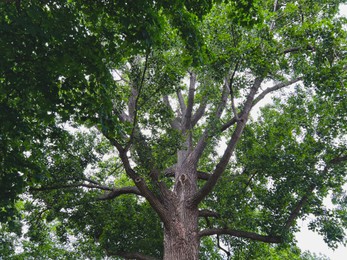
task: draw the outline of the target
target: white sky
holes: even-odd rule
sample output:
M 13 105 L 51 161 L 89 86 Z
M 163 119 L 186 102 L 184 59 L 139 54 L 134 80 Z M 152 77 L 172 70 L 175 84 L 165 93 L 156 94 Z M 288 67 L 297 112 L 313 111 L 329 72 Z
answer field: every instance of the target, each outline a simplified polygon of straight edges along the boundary
M 347 260 L 347 247 L 343 247 L 342 245 L 337 249 L 335 251 L 328 247 L 321 236 L 311 231 L 307 228 L 308 221 L 300 221 L 299 224 L 301 228 L 301 232 L 297 233 L 296 237 L 299 246 L 303 251 L 308 250 L 317 254 L 321 253 L 327 256 L 332 260 Z M 340 9 L 340 14 L 347 17 L 347 5 L 342 5 Z

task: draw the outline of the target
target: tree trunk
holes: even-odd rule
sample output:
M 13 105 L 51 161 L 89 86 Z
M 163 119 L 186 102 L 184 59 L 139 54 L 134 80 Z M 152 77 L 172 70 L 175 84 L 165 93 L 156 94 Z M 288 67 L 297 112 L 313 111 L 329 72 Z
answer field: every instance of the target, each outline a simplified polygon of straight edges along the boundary
M 178 158 L 178 163 L 175 172 L 175 185 L 169 205 L 169 220 L 168 225 L 164 227 L 164 260 L 197 260 L 199 253 L 198 220 L 198 207 L 194 206 L 188 205 L 187 201 L 197 190 L 197 177 L 196 166 L 187 159 L 186 158 L 188 153 L 180 151 Z
M 192 210 L 185 208 L 181 208 L 177 213 L 172 216 L 172 220 L 169 228 L 164 228 L 164 260 L 197 260 L 199 253 L 198 223 L 198 210 Z

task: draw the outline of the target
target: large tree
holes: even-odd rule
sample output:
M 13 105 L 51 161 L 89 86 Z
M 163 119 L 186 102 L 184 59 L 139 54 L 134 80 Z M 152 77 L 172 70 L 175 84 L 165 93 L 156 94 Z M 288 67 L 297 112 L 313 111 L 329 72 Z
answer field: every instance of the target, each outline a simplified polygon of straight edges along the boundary
M 346 19 L 337 16 L 341 1 L 332 0 L 266 1 L 48 1 L 22 1 L 0 2 L 0 122 L 1 234 L 3 255 L 15 257 L 14 247 L 21 247 L 26 251 L 16 256 L 20 259 L 36 256 L 77 258 L 110 256 L 137 259 L 221 259 L 223 254 L 236 258 L 272 257 L 275 247 L 279 255 L 293 254 L 298 219 L 311 218 L 310 228 L 319 232 L 331 247 L 346 241 L 344 230 L 347 226 L 346 200 L 343 187 L 346 181 L 346 121 L 347 117 L 346 64 Z M 330 194 L 336 206 L 328 208 L 322 202 Z M 26 228 L 23 238 L 16 241 L 14 231 L 20 236 L 23 222 Z M 288 248 L 267 246 L 261 243 L 292 245 Z M 274 96 L 273 102 L 260 105 L 267 96 Z M 65 250 L 58 242 L 67 244 Z

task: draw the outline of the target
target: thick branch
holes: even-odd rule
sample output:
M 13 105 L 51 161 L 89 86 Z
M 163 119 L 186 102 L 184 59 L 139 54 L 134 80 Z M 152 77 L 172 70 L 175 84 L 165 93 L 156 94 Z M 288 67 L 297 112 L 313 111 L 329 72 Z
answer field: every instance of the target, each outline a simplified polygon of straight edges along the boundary
M 207 145 L 207 141 L 210 136 L 211 138 L 210 134 L 211 130 L 215 127 L 214 122 L 216 121 L 211 120 L 211 121 L 200 138 L 194 150 L 191 155 L 191 158 L 193 162 L 197 162 L 200 158 L 203 153 L 203 152 Z M 226 105 L 229 93 L 227 84 L 224 84 L 222 94 L 221 100 L 216 110 L 215 117 L 216 120 L 220 119 L 221 116 Z
M 142 195 L 137 187 L 121 187 L 123 188 L 113 189 L 112 190 L 112 191 L 108 193 L 106 193 L 98 198 L 98 200 L 110 200 L 115 198 L 121 195 L 126 194 L 133 194 L 142 196 Z
M 186 108 L 186 107 L 183 96 L 181 90 L 178 90 L 177 93 L 178 100 L 180 105 L 182 115 L 183 114 L 185 114 Z
M 181 125 L 180 120 L 179 118 L 175 118 L 171 123 L 170 121 L 170 124 L 173 129 L 177 129 L 177 130 L 181 129 Z M 163 101 L 164 103 L 168 108 L 171 112 L 175 112 L 174 111 L 170 103 L 169 99 L 167 95 L 166 94 L 163 98 Z
M 132 86 L 131 91 L 131 95 L 129 99 L 128 106 L 128 118 L 132 121 L 134 120 L 136 108 L 137 99 L 139 94 L 138 90 L 134 87 L 136 86 Z
M 287 82 L 280 83 L 272 87 L 268 88 L 258 95 L 254 100 L 252 104 L 252 107 L 256 105 L 259 102 L 268 94 L 275 91 L 280 89 L 291 85 L 303 79 L 302 77 L 299 77 L 297 78 Z M 239 116 L 235 117 L 235 115 L 231 120 L 221 126 L 221 132 L 225 131 L 226 130 L 233 125 L 237 123 L 237 117 L 238 119 L 241 115 L 241 113 L 236 114 Z
M 267 243 L 281 243 L 282 241 L 281 237 L 277 236 L 269 236 L 261 235 L 256 233 L 231 229 L 225 228 L 220 229 L 216 228 L 209 228 L 211 229 L 206 229 L 199 232 L 199 236 L 201 237 L 205 236 L 218 235 L 230 235 L 235 237 L 251 239 L 252 240 L 259 241 Z
M 119 153 L 125 170 L 128 176 L 132 179 L 142 195 L 146 198 L 152 207 L 158 214 L 164 225 L 168 225 L 168 221 L 166 211 L 160 201 L 148 187 L 144 180 L 134 171 L 130 165 L 130 163 L 125 150 L 120 150 Z
M 194 127 L 200 119 L 201 119 L 205 112 L 206 106 L 206 102 L 203 101 L 200 105 L 196 112 L 195 113 L 192 117 L 191 123 L 192 125 L 192 127 Z
M 254 83 L 249 93 L 243 109 L 241 118 L 240 118 L 230 140 L 224 153 L 221 159 L 217 165 L 213 173 L 209 179 L 201 189 L 192 197 L 190 201 L 191 205 L 198 205 L 203 199 L 205 197 L 210 193 L 216 184 L 218 180 L 224 171 L 227 165 L 240 138 L 247 121 L 252 105 L 255 95 L 260 86 L 263 79 L 261 78 L 256 78 Z
M 331 164 L 336 164 L 347 161 L 347 157 L 346 155 L 344 156 L 337 157 L 335 158 L 330 161 Z
M 193 108 L 195 91 L 196 80 L 196 76 L 195 73 L 191 73 L 190 76 L 190 82 L 188 94 L 188 99 L 187 106 L 183 115 L 182 130 L 185 131 L 189 130 L 191 127 L 191 121 Z

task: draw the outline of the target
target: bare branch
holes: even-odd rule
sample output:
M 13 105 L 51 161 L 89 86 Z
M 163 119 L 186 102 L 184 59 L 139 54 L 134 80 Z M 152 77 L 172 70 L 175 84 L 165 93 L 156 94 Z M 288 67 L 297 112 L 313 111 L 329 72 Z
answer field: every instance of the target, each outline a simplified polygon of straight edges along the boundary
M 181 125 L 180 120 L 179 118 L 175 118 L 171 123 L 170 121 L 170 124 L 173 129 L 177 129 L 177 130 L 181 129 Z M 169 99 L 167 95 L 166 94 L 163 98 L 163 101 L 166 106 L 167 106 L 170 111 L 174 112 L 174 111 L 170 103 Z
M 303 79 L 303 77 L 299 77 L 297 78 L 287 82 L 280 83 L 272 87 L 268 88 L 261 93 L 255 98 L 253 102 L 252 107 L 254 106 L 260 101 L 268 94 L 275 91 L 288 86 L 297 82 Z M 237 122 L 237 117 L 234 116 L 231 120 L 221 126 L 221 132 L 225 131 L 226 130 Z M 238 113 L 238 119 L 241 115 L 241 113 Z
M 199 232 L 199 236 L 201 237 L 205 236 L 218 235 L 230 235 L 235 237 L 251 239 L 252 240 L 259 241 L 267 243 L 280 243 L 282 242 L 282 238 L 278 236 L 271 236 L 261 235 L 256 233 L 245 231 L 236 230 L 232 229 L 224 228 L 218 229 L 220 228 L 209 228 L 211 229 L 206 229 Z
M 32 191 L 44 191 L 60 189 L 67 189 L 72 188 L 83 187 L 87 188 L 105 190 L 110 191 L 114 190 L 111 188 L 106 186 L 93 184 L 87 184 L 82 182 L 78 182 L 76 183 L 66 184 L 49 186 L 45 187 L 35 188 L 33 187 L 29 189 Z
M 207 145 L 207 141 L 211 134 L 210 135 L 211 130 L 215 127 L 213 122 L 211 121 L 209 125 L 206 128 L 204 132 L 201 136 L 194 150 L 190 155 L 193 162 L 197 162 L 198 161 Z M 216 110 L 215 117 L 216 120 L 220 119 L 227 102 L 227 100 L 229 93 L 227 84 L 223 84 L 223 88 L 221 100 Z
M 181 110 L 181 113 L 184 114 L 185 114 L 186 108 L 186 107 L 183 96 L 181 90 L 177 90 L 177 95 Z
M 291 80 L 287 82 L 282 82 L 272 87 L 266 89 L 255 98 L 252 105 L 253 106 L 259 102 L 261 100 L 268 94 L 275 91 L 291 85 L 300 81 L 304 78 L 302 77 L 298 77 L 298 78 Z
M 239 61 L 238 60 L 235 66 L 234 70 L 230 78 L 228 89 L 230 94 L 232 109 L 234 116 L 237 122 L 239 119 L 238 114 L 235 106 L 235 102 L 234 98 L 235 98 L 234 92 L 233 85 L 234 78 L 239 65 Z M 228 83 L 226 82 L 225 84 L 227 85 Z
M 276 12 L 277 8 L 278 0 L 275 0 L 274 3 L 273 12 Z M 272 21 L 270 27 L 271 32 L 274 28 L 275 26 L 275 21 Z
M 200 105 L 196 112 L 195 113 L 192 117 L 191 123 L 192 125 L 192 127 L 194 127 L 200 119 L 201 119 L 205 112 L 206 106 L 206 102 L 203 101 Z
M 143 88 L 145 76 L 147 70 L 148 64 L 148 60 L 150 52 L 151 51 L 147 50 L 145 59 L 145 63 L 144 68 L 142 74 L 140 85 L 139 84 L 138 90 L 133 87 L 132 90 L 132 99 L 134 99 L 132 102 L 131 107 L 129 103 L 129 115 L 133 122 L 132 132 L 131 132 L 127 147 L 126 146 L 126 150 L 130 147 L 134 134 L 137 122 L 138 108 L 138 103 L 142 88 Z M 133 111 L 130 111 L 130 107 L 132 110 Z
M 202 188 L 190 199 L 189 203 L 192 205 L 198 205 L 203 199 L 206 196 L 210 193 L 216 184 L 218 180 L 224 171 L 227 165 L 240 138 L 246 124 L 252 105 L 255 95 L 261 84 L 263 80 L 262 78 L 256 78 L 245 103 L 240 120 L 237 123 L 237 125 L 234 131 L 225 151 L 222 157 L 219 162 L 216 166 L 214 172 Z
M 129 186 L 131 187 L 124 187 L 116 189 L 112 189 L 112 191 L 108 193 L 106 193 L 99 197 L 98 200 L 110 200 L 115 198 L 121 195 L 126 194 L 133 194 L 142 196 L 142 195 L 138 188 L 133 186 L 134 187 Z
M 184 113 L 183 114 L 182 130 L 185 131 L 189 130 L 191 127 L 191 121 L 193 108 L 194 102 L 195 89 L 196 81 L 196 74 L 192 72 L 191 74 L 190 72 L 190 82 L 188 94 L 188 99 L 187 106 Z

